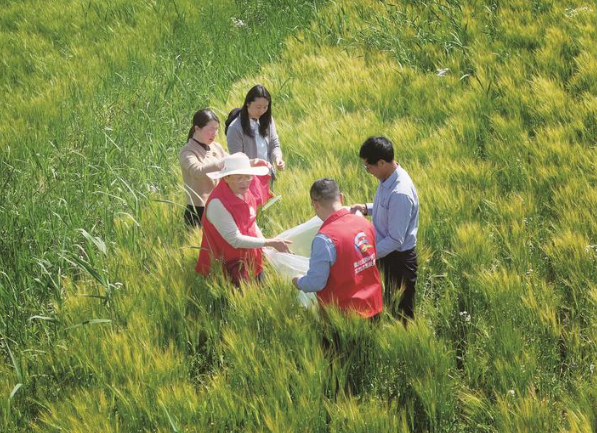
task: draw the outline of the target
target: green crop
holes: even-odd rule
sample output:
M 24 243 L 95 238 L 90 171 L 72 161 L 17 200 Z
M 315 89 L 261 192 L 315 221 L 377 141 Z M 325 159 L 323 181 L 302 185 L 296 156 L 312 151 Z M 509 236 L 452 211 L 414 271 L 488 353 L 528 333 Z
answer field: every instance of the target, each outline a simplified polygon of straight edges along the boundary
M 592 2 L 543 0 L 474 1 L 432 0 L 382 2 L 369 0 L 318 2 L 271 1 L 177 2 L 8 2 L 0 13 L 0 86 L 2 90 L 0 132 L 0 327 L 4 364 L 0 365 L 2 431 L 361 431 L 500 432 L 595 431 L 597 427 L 597 169 L 597 9 Z M 194 111 L 209 104 L 224 119 L 230 109 L 241 105 L 246 90 L 259 81 L 269 89 L 287 166 L 275 186 L 282 199 L 258 217 L 265 235 L 272 236 L 313 217 L 308 191 L 314 179 L 335 177 L 349 203 L 372 201 L 377 184 L 358 158 L 359 145 L 370 135 L 386 135 L 394 142 L 398 162 L 409 172 L 418 189 L 421 206 L 416 321 L 406 329 L 386 315 L 376 326 L 332 310 L 327 321 L 298 305 L 295 289 L 268 268 L 265 283 L 236 290 L 217 273 L 207 280 L 193 271 L 202 232 L 185 230 L 182 215 L 185 199 L 177 159 Z M 326 351 L 325 341 L 335 341 L 337 352 Z

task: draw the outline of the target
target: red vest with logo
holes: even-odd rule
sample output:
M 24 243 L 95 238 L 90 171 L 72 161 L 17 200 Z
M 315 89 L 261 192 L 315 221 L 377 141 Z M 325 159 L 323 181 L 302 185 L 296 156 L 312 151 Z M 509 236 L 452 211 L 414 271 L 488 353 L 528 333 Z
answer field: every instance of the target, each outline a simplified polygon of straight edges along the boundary
M 238 284 L 238 277 L 230 274 L 232 268 L 238 272 L 240 265 L 241 277 L 256 276 L 263 270 L 262 248 L 234 248 L 222 237 L 215 227 L 208 219 L 205 212 L 202 219 L 203 235 L 201 248 L 195 269 L 199 274 L 208 275 L 211 269 L 212 259 L 221 261 L 224 268 L 224 272 L 232 276 L 234 282 Z M 206 210 L 213 199 L 218 199 L 232 216 L 241 234 L 254 237 L 258 237 L 255 223 L 258 207 L 264 204 L 272 195 L 269 189 L 269 183 L 270 175 L 264 176 L 254 176 L 248 191 L 245 193 L 244 200 L 235 195 L 230 189 L 225 181 L 220 181 L 210 195 L 206 203 Z
M 325 287 L 317 293 L 320 304 L 336 304 L 340 310 L 353 310 L 366 318 L 374 316 L 382 311 L 382 289 L 379 272 L 376 265 L 375 231 L 372 225 L 365 218 L 354 215 L 345 209 L 341 209 L 325 220 L 319 232 L 327 236 L 334 244 L 336 251 L 336 260 L 332 267 Z

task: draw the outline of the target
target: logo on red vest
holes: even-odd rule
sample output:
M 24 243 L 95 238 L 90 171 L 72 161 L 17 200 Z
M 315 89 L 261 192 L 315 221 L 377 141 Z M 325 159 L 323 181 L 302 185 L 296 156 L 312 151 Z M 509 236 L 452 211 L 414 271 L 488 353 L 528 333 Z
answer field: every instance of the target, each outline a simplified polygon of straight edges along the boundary
M 355 275 L 359 273 L 366 269 L 375 265 L 375 259 L 374 246 L 372 245 L 364 232 L 359 232 L 355 237 L 354 243 L 356 251 L 363 258 L 353 263 Z
M 359 232 L 355 237 L 354 244 L 357 251 L 361 256 L 365 257 L 370 256 L 373 252 L 374 248 L 367 238 L 366 234 L 363 232 Z

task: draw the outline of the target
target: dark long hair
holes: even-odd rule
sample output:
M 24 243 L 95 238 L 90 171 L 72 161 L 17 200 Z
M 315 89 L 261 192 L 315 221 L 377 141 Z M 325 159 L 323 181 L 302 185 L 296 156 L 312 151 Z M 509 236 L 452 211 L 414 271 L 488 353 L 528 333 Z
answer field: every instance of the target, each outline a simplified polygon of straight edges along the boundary
M 194 132 L 195 126 L 202 128 L 206 126 L 210 121 L 215 121 L 220 123 L 219 119 L 215 113 L 211 109 L 202 109 L 196 112 L 193 117 L 192 124 L 191 128 L 188 135 L 188 141 L 192 138 Z
M 241 108 L 233 108 L 229 113 L 227 118 L 225 122 L 225 133 L 227 136 L 227 132 L 231 124 L 239 115 L 241 111 Z
M 266 88 L 262 85 L 258 84 L 250 89 L 245 98 L 244 104 L 241 110 L 240 118 L 241 124 L 244 134 L 254 138 L 253 132 L 250 126 L 250 120 L 248 112 L 248 104 L 254 101 L 258 98 L 265 98 L 269 102 L 267 111 L 259 118 L 259 132 L 261 136 L 265 137 L 268 132 L 272 117 L 272 106 L 271 97 Z

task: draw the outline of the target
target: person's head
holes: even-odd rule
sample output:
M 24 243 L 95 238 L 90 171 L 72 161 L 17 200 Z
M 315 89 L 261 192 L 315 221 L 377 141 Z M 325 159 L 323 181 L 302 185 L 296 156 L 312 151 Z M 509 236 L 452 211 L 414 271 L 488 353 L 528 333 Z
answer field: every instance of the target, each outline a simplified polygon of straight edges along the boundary
M 339 189 L 338 184 L 333 179 L 323 178 L 314 182 L 310 190 L 310 196 L 312 205 L 318 217 L 323 220 L 327 219 L 331 215 L 342 207 L 343 196 Z
M 251 162 L 245 153 L 236 153 L 231 155 L 226 156 L 223 161 L 223 166 L 221 170 L 207 173 L 207 176 L 214 180 L 223 179 L 233 193 L 237 195 L 244 195 L 248 189 L 254 176 L 263 176 L 269 173 L 268 167 L 264 166 L 251 166 Z
M 385 180 L 396 168 L 396 163 L 394 160 L 394 151 L 392 142 L 384 136 L 376 136 L 374 137 L 369 137 L 362 145 L 360 149 L 359 156 L 363 161 L 366 170 L 380 180 Z
M 232 192 L 236 195 L 244 195 L 248 190 L 254 175 L 240 174 L 234 174 L 223 177 L 225 181 Z
M 254 136 L 250 126 L 250 119 L 259 120 L 259 131 L 260 135 L 265 136 L 269 128 L 271 122 L 272 112 L 271 96 L 267 90 L 263 85 L 258 84 L 251 88 L 248 92 L 245 98 L 244 104 L 241 110 L 241 123 L 244 133 L 252 137 Z
M 203 109 L 196 112 L 193 117 L 192 126 L 189 132 L 188 139 L 194 138 L 201 143 L 209 145 L 214 141 L 217 135 L 219 127 L 219 119 L 213 111 L 209 109 Z

